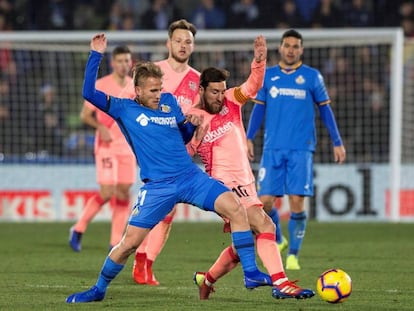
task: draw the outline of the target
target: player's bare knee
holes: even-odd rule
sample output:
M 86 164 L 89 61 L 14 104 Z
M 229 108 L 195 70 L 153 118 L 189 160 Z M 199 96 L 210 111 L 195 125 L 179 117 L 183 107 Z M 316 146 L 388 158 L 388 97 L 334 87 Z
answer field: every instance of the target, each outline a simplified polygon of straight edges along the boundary
M 236 197 L 232 192 L 225 192 L 218 197 L 215 203 L 215 211 L 221 215 L 231 220 L 236 219 L 239 215 L 241 216 L 246 214 L 245 210 L 244 209 L 241 205 L 239 201 Z
M 271 209 L 272 211 L 274 198 L 275 197 L 266 195 L 267 196 L 261 196 L 260 199 L 263 204 L 263 208 L 266 213 L 270 213 Z

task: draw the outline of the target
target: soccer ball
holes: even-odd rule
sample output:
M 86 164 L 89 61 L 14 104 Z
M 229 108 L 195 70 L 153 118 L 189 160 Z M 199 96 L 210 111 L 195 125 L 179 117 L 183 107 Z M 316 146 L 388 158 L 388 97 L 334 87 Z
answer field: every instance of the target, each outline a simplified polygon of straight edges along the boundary
M 340 269 L 331 269 L 324 272 L 318 277 L 316 286 L 317 292 L 322 299 L 330 303 L 339 303 L 344 301 L 350 296 L 352 289 L 352 281 L 350 277 L 347 273 Z

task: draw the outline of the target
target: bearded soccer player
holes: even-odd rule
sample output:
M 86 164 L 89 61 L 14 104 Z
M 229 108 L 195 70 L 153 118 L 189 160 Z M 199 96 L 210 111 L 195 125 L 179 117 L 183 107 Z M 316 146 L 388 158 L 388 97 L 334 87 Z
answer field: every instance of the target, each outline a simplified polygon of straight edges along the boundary
M 271 284 L 264 284 L 272 286 L 272 296 L 276 298 L 295 298 L 300 299 L 313 297 L 314 293 L 312 290 L 304 289 L 289 281 L 284 271 L 279 249 L 277 248 L 275 236 L 275 226 L 270 218 L 263 209 L 263 205 L 256 195 L 255 182 L 247 155 L 246 137 L 242 119 L 241 106 L 254 97 L 262 85 L 266 67 L 267 46 L 264 36 L 258 36 L 254 43 L 254 59 L 251 65 L 251 74 L 245 83 L 238 87 L 226 89 L 227 72 L 213 67 L 203 70 L 200 79 L 200 103 L 195 107 L 201 109 L 201 116 L 207 129 L 206 134 L 200 139 L 199 132 L 206 131 L 201 128 L 197 131 L 196 136 L 200 141 L 193 139 L 190 145 L 190 150 L 199 154 L 209 175 L 221 181 L 235 193 L 246 210 L 251 228 L 256 236 L 257 251 L 259 256 L 271 277 Z M 215 263 L 207 273 L 199 272 L 195 274 L 195 282 L 199 285 L 200 299 L 208 299 L 213 289 L 213 284 L 221 277 L 233 269 L 239 263 L 239 258 L 233 247 L 229 245 L 221 254 Z M 191 113 L 197 113 L 195 109 Z
M 277 66 L 271 67 L 266 70 L 264 83 L 255 100 L 257 104 L 253 108 L 247 132 L 249 155 L 253 159 L 253 140 L 260 126 L 264 116 L 266 115 L 263 151 L 258 176 L 258 192 L 265 209 L 276 224 L 276 228 L 280 229 L 277 209 L 271 207 L 276 197 L 281 197 L 286 194 L 289 198 L 290 216 L 288 225 L 289 237 L 289 248 L 286 260 L 286 269 L 299 271 L 300 267 L 298 258 L 305 232 L 307 220 L 304 204 L 305 197 L 313 196 L 313 154 L 316 146 L 315 105 L 318 109 L 320 118 L 326 127 L 332 140 L 334 160 L 340 164 L 345 161 L 346 153 L 330 104 L 330 100 L 322 76 L 318 70 L 302 63 L 301 58 L 304 49 L 302 35 L 292 28 L 284 33 L 279 46 L 280 62 Z M 282 238 L 282 234 L 277 234 L 277 238 Z M 283 243 L 283 239 L 278 242 Z
M 189 65 L 189 59 L 194 50 L 194 38 L 196 34 L 196 29 L 194 25 L 183 19 L 171 23 L 168 30 L 168 35 L 167 46 L 169 53 L 168 58 L 155 63 L 162 68 L 164 74 L 163 79 L 163 91 L 173 93 L 176 97 L 181 108 L 184 113 L 188 111 L 195 103 L 198 95 L 199 74 L 201 74 Z M 147 237 L 137 250 L 135 256 L 132 275 L 136 283 L 141 284 L 146 284 L 155 286 L 160 284 L 153 274 L 153 263 L 165 244 L 170 232 L 173 218 L 176 210 L 175 207 L 170 214 L 151 230 Z
M 99 193 L 91 197 L 87 202 L 78 221 L 70 230 L 69 244 L 72 249 L 77 252 L 81 251 L 81 239 L 86 230 L 88 225 L 100 210 L 105 203 L 110 202 L 112 213 L 112 225 L 110 243 L 110 248 L 119 243 L 122 237 L 130 212 L 130 188 L 136 179 L 137 166 L 135 156 L 114 119 L 85 100 L 81 113 L 82 121 L 96 129 L 95 145 L 94 149 L 97 181 L 100 186 Z M 110 95 L 134 98 L 135 94 L 132 87 L 132 79 L 129 75 L 132 65 L 131 50 L 126 46 L 118 46 L 113 50 L 111 60 L 112 72 L 96 81 L 96 88 Z

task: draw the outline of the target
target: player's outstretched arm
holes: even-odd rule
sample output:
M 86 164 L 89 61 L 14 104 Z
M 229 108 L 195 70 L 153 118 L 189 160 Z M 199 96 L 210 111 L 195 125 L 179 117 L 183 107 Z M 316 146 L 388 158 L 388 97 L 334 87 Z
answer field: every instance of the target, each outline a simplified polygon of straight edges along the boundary
M 103 111 L 107 111 L 108 96 L 104 93 L 100 91 L 96 90 L 95 85 L 97 77 L 100 62 L 103 56 L 103 53 L 106 49 L 106 38 L 102 33 L 93 37 L 90 44 L 91 48 L 91 52 L 88 61 L 86 65 L 84 81 L 82 93 L 83 97 L 88 101 Z
M 254 44 L 254 58 L 251 64 L 251 71 L 249 76 L 245 82 L 235 91 L 236 98 L 240 100 L 238 101 L 243 104 L 249 99 L 254 98 L 262 86 L 265 74 L 267 53 L 267 45 L 265 37 L 261 35 L 256 37 Z

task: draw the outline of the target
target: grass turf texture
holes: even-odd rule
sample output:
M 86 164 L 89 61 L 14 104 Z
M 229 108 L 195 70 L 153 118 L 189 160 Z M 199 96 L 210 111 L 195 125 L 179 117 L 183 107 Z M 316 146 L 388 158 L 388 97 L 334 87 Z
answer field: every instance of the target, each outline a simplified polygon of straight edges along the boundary
M 271 297 L 271 288 L 265 287 L 250 292 L 243 288 L 241 268 L 238 268 L 217 282 L 216 291 L 208 301 L 199 301 L 197 288 L 192 282 L 193 271 L 205 271 L 213 262 L 223 248 L 229 244 L 230 235 L 221 233 L 222 224 L 214 223 L 175 223 L 166 247 L 154 265 L 154 269 L 161 286 L 153 287 L 136 285 L 131 278 L 132 257 L 118 277 L 109 287 L 105 300 L 101 302 L 78 305 L 67 305 L 64 299 L 73 292 L 85 290 L 94 284 L 108 249 L 109 223 L 92 223 L 83 239 L 83 251 L 75 254 L 69 247 L 67 241 L 70 224 L 64 223 L 0 223 L 0 310 L 193 310 L 370 310 L 414 310 L 414 286 L 412 274 L 414 259 L 412 239 L 414 231 L 412 224 L 355 223 L 323 223 L 309 222 L 300 260 L 302 271 L 287 271 L 290 279 L 300 279 L 300 285 L 315 289 L 317 276 L 329 268 L 339 267 L 346 271 L 353 279 L 353 292 L 350 298 L 342 304 L 334 305 L 324 302 L 317 296 L 307 300 L 276 300 Z

